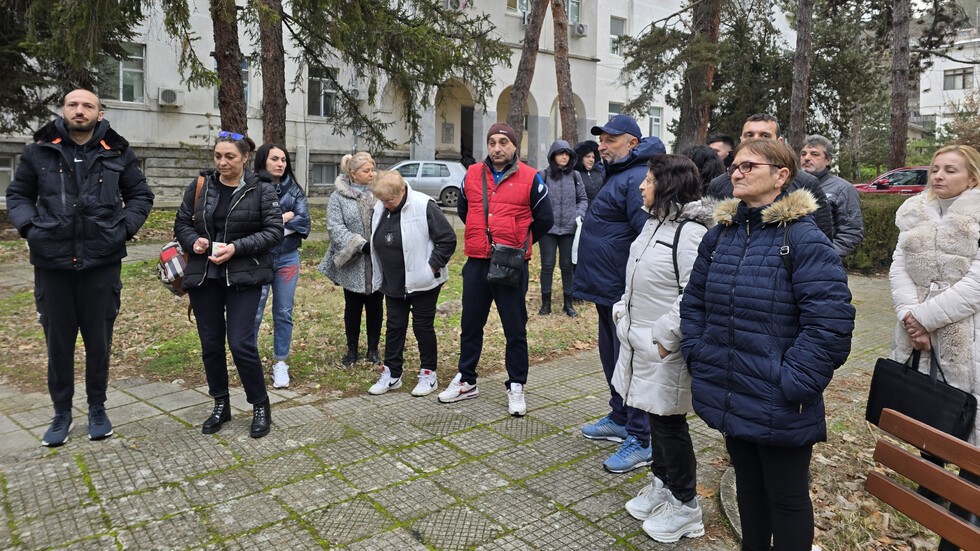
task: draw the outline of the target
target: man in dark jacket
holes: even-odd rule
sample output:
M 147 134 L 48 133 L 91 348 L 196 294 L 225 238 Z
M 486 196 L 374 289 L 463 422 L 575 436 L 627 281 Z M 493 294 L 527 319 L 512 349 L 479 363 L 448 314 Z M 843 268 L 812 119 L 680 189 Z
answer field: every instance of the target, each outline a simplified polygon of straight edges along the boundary
M 804 188 L 811 192 L 817 200 L 818 208 L 812 215 L 817 225 L 830 241 L 834 242 L 834 227 L 833 214 L 827 196 L 822 189 L 817 179 L 803 171 L 798 171 L 787 191 L 791 192 L 797 189 Z M 772 139 L 782 142 L 779 123 L 774 117 L 768 114 L 756 114 L 749 117 L 744 124 L 740 140 L 755 139 Z M 733 189 L 730 175 L 726 173 L 719 176 L 709 183 L 705 192 L 705 196 L 725 199 L 733 197 Z
M 121 259 L 126 256 L 125 241 L 133 237 L 144 223 L 150 211 L 154 197 L 127 141 L 109 127 L 97 96 L 86 90 L 74 90 L 65 96 L 63 116 L 47 124 L 34 134 L 35 143 L 27 145 L 6 195 L 9 219 L 29 244 L 31 262 L 35 268 L 35 299 L 48 350 L 48 386 L 56 414 L 41 443 L 46 446 L 60 446 L 67 440 L 72 424 L 71 408 L 74 389 L 74 352 L 77 333 L 81 331 L 86 353 L 86 387 L 89 410 L 89 438 L 95 440 L 112 436 L 112 428 L 104 408 L 113 325 L 119 309 Z
M 833 246 L 838 255 L 842 257 L 851 253 L 863 241 L 863 218 L 858 193 L 852 184 L 829 171 L 835 150 L 829 139 L 819 135 L 810 135 L 805 138 L 800 156 L 801 168 L 818 179 L 832 209 L 834 228 Z
M 622 473 L 651 464 L 651 455 L 649 422 L 646 412 L 627 406 L 610 383 L 618 358 L 620 346 L 612 313 L 612 306 L 622 298 L 625 288 L 625 273 L 631 244 L 641 232 L 650 215 L 643 209 L 643 200 L 639 187 L 648 172 L 647 162 L 652 155 L 665 153 L 665 148 L 659 137 L 642 138 L 640 128 L 632 117 L 616 114 L 606 125 L 592 127 L 591 133 L 599 136 L 599 151 L 605 165 L 606 180 L 586 214 L 581 231 L 573 294 L 576 298 L 595 302 L 599 320 L 598 338 L 600 357 L 611 396 L 609 401 L 611 412 L 599 421 L 582 428 L 583 436 L 592 439 L 603 439 L 623 443 L 620 449 L 603 463 L 609 472 Z

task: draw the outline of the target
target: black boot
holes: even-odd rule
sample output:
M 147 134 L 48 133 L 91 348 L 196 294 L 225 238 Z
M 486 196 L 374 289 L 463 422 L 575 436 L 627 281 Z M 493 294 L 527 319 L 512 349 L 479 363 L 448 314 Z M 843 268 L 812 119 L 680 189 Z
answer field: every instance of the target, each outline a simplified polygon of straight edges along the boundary
M 380 335 L 370 336 L 369 334 L 368 339 L 368 345 L 367 356 L 366 358 L 368 362 L 377 365 L 383 365 L 379 353 L 379 347 Z
M 253 438 L 261 438 L 270 432 L 271 418 L 270 402 L 267 397 L 264 401 L 253 405 L 253 418 L 249 435 Z
M 346 354 L 342 357 L 342 363 L 344 367 L 349 367 L 355 363 L 358 359 L 358 349 L 356 341 L 353 345 L 348 342 Z
M 573 306 L 572 294 L 563 294 L 564 302 L 563 310 L 566 315 L 573 318 L 578 316 L 578 315 Z
M 210 416 L 203 422 L 202 431 L 203 434 L 212 434 L 217 432 L 221 429 L 223 422 L 230 421 L 231 417 L 230 399 L 228 395 L 223 397 L 216 398 L 214 408 Z
M 551 315 L 551 293 L 542 293 L 542 305 L 539 310 L 538 315 Z

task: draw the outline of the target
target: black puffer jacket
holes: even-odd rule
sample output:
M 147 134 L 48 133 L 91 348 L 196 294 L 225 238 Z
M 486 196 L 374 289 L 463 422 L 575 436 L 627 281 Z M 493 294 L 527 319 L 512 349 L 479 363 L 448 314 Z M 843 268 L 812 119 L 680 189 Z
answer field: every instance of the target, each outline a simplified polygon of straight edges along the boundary
M 235 246 L 235 254 L 226 264 L 226 283 L 230 285 L 251 286 L 272 283 L 274 272 L 269 251 L 282 241 L 284 232 L 281 212 L 275 190 L 270 181 L 261 179 L 253 173 L 246 171 L 244 178 L 245 183 L 233 192 L 225 226 L 225 242 Z M 196 209 L 192 215 L 197 183 L 197 178 L 187 188 L 175 218 L 174 233 L 184 250 L 190 253 L 183 281 L 183 289 L 191 289 L 204 283 L 209 262 L 207 254 L 197 254 L 193 252 L 193 244 L 201 236 L 213 242 L 214 236 L 213 214 L 219 198 L 218 186 L 222 185 L 215 170 L 202 171 L 204 181 Z
M 103 120 L 96 127 L 92 138 L 85 145 L 77 146 L 71 141 L 60 117 L 45 125 L 34 134 L 35 143 L 27 145 L 6 195 L 9 220 L 29 243 L 31 263 L 41 268 L 82 270 L 116 262 L 126 256 L 125 240 L 131 239 L 144 223 L 151 209 L 154 197 L 138 165 L 136 156 L 125 139 L 111 129 L 108 121 Z

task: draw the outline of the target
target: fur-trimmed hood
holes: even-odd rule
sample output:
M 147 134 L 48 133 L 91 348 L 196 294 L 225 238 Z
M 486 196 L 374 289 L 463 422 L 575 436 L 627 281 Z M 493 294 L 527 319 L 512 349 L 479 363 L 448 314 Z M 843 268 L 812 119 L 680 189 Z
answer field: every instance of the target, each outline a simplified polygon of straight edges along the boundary
M 763 208 L 761 214 L 763 223 L 768 224 L 772 223 L 784 224 L 798 220 L 816 211 L 818 207 L 817 199 L 806 189 L 799 189 L 790 193 L 783 193 L 771 204 Z M 719 224 L 726 225 L 732 225 L 735 221 L 742 201 L 736 198 L 731 198 L 719 202 L 713 214 L 714 221 Z
M 680 212 L 675 214 L 676 210 L 672 209 L 668 218 L 679 221 L 688 220 L 697 222 L 709 228 L 715 225 L 716 221 L 714 217 L 718 205 L 718 201 L 712 198 L 703 198 L 698 200 L 681 205 Z M 649 213 L 650 209 L 644 205 L 643 210 Z

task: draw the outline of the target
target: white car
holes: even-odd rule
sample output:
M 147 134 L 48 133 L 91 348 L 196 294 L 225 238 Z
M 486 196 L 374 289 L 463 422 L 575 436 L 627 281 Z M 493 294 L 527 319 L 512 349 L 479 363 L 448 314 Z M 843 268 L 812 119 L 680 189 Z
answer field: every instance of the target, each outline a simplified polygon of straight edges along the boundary
M 456 207 L 458 198 L 459 188 L 466 174 L 466 170 L 461 163 L 452 161 L 427 161 L 411 160 L 401 162 L 393 166 L 388 170 L 397 170 L 413 189 L 426 194 L 434 198 L 442 205 L 446 207 Z

